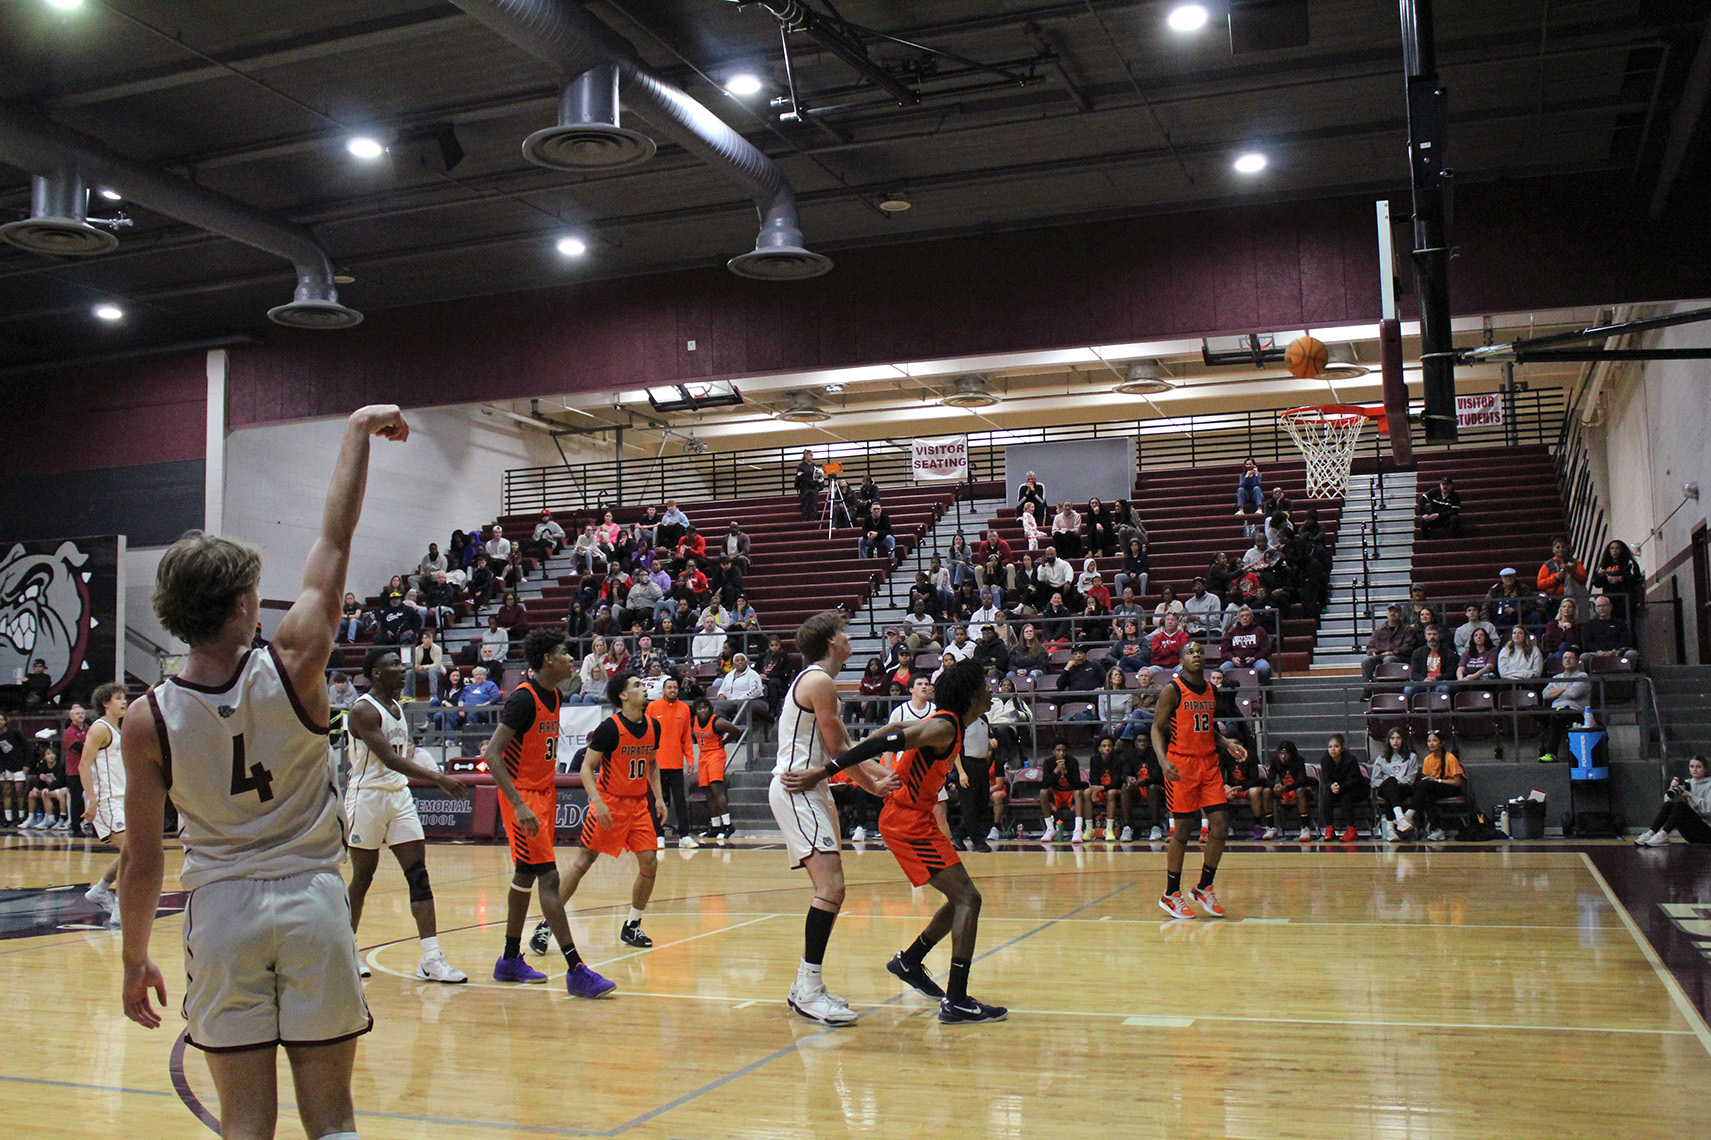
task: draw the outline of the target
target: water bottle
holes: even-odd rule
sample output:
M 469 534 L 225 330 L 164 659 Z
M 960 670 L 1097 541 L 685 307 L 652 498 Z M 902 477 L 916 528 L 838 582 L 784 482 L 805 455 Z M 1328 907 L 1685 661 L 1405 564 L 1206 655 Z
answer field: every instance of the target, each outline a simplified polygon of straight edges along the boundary
M 1594 714 L 1590 705 L 1584 710 L 1582 724 L 1583 728 L 1590 730 L 1595 728 Z
M 1016 826 L 1016 840 L 1019 842 L 1023 841 L 1024 837 L 1024 825 L 1018 822 Z
M 1510 817 L 1507 805 L 1502 807 L 1498 820 L 1497 826 L 1499 831 L 1505 835 L 1510 835 Z

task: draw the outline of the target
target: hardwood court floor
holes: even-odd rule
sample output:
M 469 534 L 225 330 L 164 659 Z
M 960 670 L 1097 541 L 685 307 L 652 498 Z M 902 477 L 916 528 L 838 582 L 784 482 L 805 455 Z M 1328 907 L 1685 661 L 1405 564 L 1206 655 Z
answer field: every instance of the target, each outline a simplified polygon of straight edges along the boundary
M 1231 919 L 1168 924 L 1157 908 L 1163 851 L 1109 851 L 1100 844 L 1083 853 L 1006 852 L 969 858 L 986 898 L 971 992 L 1012 1008 L 1008 1024 L 941 1027 L 927 1001 L 901 993 L 882 963 L 915 935 L 937 897 L 910 890 L 887 851 L 846 854 L 850 898 L 828 956 L 827 981 L 865 1015 L 857 1026 L 833 1031 L 794 1018 L 781 1000 L 794 974 L 809 886 L 776 849 L 666 852 L 647 925 L 657 948 L 634 953 L 617 941 L 633 864 L 599 863 L 576 900 L 573 928 L 588 959 L 619 984 L 615 998 L 591 1004 L 566 997 L 558 955 L 534 961 L 553 975 L 548 986 L 502 987 L 488 980 L 500 947 L 507 858 L 503 847 L 435 846 L 429 851 L 446 954 L 473 978 L 462 988 L 420 984 L 403 880 L 384 862 L 361 931 L 375 975 L 367 988 L 377 1027 L 360 1045 L 355 1093 L 364 1140 L 565 1135 L 698 1140 L 804 1137 L 1460 1137 L 1635 1137 L 1704 1135 L 1711 1038 L 1682 1010 L 1579 853 L 1370 851 L 1229 854 L 1218 884 Z M 0 1069 L 8 1118 L 29 1137 L 191 1137 L 208 1134 L 186 1103 L 215 1107 L 211 1080 L 197 1052 L 174 1051 L 182 982 L 178 916 L 159 921 L 154 951 L 168 978 L 171 1013 L 164 1028 L 149 1034 L 120 1015 L 118 934 L 56 928 L 79 893 L 39 889 L 87 881 L 107 855 L 15 840 L 0 841 L 0 897 L 36 910 L 48 933 L 0 940 L 0 976 L 11 999 Z M 279 1135 L 302 1136 L 293 1111 L 284 1110 Z M 928 961 L 944 971 L 948 946 Z

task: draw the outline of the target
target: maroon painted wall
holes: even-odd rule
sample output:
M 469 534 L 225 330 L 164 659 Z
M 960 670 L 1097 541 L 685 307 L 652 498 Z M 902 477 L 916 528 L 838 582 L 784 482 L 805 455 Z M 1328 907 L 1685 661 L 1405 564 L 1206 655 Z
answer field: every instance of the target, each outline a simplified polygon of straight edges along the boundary
M 206 353 L 190 352 L 157 358 L 78 368 L 7 383 L 7 403 L 0 456 L 0 478 L 44 475 L 204 459 L 206 444 Z
M 587 284 L 376 313 L 350 334 L 269 331 L 265 345 L 233 351 L 231 421 L 236 426 L 337 413 L 369 401 L 392 400 L 415 406 L 638 386 L 674 380 L 1369 321 L 1378 317 L 1374 196 L 1251 206 L 838 252 L 831 275 L 791 285 L 748 282 L 716 269 Z M 1459 253 L 1451 267 L 1454 310 L 1482 313 L 1711 295 L 1711 236 L 1695 201 L 1655 225 L 1624 176 L 1483 183 L 1458 190 L 1453 232 Z M 1406 194 L 1394 194 L 1393 213 L 1406 210 Z

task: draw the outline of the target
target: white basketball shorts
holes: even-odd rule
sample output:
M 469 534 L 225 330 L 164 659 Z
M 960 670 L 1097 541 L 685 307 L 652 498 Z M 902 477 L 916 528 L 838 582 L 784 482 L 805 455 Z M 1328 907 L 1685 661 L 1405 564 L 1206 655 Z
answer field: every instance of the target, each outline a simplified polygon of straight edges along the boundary
M 784 837 L 792 867 L 799 867 L 815 852 L 836 852 L 841 848 L 836 809 L 828 782 L 822 782 L 807 793 L 793 793 L 786 790 L 775 773 L 769 786 L 769 802 L 776 820 Z
M 413 795 L 406 789 L 360 788 L 347 791 L 345 805 L 349 826 L 348 847 L 373 850 L 425 839 Z

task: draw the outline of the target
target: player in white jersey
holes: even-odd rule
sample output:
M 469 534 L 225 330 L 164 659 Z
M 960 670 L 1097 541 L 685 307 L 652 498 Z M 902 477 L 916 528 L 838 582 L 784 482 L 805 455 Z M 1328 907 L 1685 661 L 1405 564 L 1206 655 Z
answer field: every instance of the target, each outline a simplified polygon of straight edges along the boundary
M 468 794 L 462 782 L 413 761 L 414 748 L 398 701 L 407 673 L 396 648 L 376 646 L 365 655 L 362 673 L 372 681 L 370 691 L 359 698 L 345 719 L 352 735 L 350 772 L 345 801 L 352 874 L 348 894 L 353 935 L 360 923 L 365 898 L 378 865 L 380 847 L 389 847 L 397 858 L 409 888 L 409 899 L 422 950 L 416 976 L 422 980 L 456 984 L 467 982 L 467 975 L 451 966 L 439 948 L 434 902 L 425 859 L 424 834 L 408 780 L 413 779 L 434 783 L 446 794 L 461 800 Z M 361 976 L 369 976 L 368 967 L 362 964 Z
M 126 702 L 125 687 L 117 682 L 97 687 L 90 702 L 101 714 L 87 732 L 80 777 L 85 789 L 84 821 L 92 823 L 98 840 L 114 843 L 120 853 L 87 891 L 85 897 L 108 913 L 110 925 L 119 925 L 120 914 L 118 898 L 113 888 L 124 854 L 126 831 L 124 796 L 126 785 L 122 754 L 121 734 Z
M 804 1017 L 829 1025 L 853 1024 L 856 1016 L 842 999 L 826 991 L 821 974 L 825 948 L 845 895 L 836 809 L 826 783 L 796 794 L 785 789 L 779 774 L 824 766 L 828 757 L 850 749 L 840 714 L 841 703 L 834 679 L 852 652 L 842 616 L 829 611 L 807 619 L 796 633 L 796 648 L 810 664 L 791 683 L 784 696 L 778 722 L 779 746 L 768 799 L 785 840 L 792 865 L 806 868 L 814 885 L 814 897 L 806 918 L 804 953 L 786 1003 Z M 847 771 L 862 786 L 882 798 L 899 785 L 895 776 L 877 763 L 854 766 Z
M 239 541 L 192 532 L 170 547 L 159 563 L 153 605 L 162 626 L 191 647 L 180 673 L 133 703 L 124 728 L 128 816 L 138 824 L 120 870 L 125 1015 L 149 1029 L 162 1023 L 149 992 L 165 1005 L 165 980 L 147 952 L 165 866 L 161 838 L 166 796 L 178 809 L 185 852 L 179 881 L 192 892 L 184 916 L 187 1040 L 204 1051 L 218 1092 L 223 1137 L 272 1138 L 278 1114 L 277 1046 L 287 1049 L 300 1119 L 310 1140 L 356 1140 L 350 1085 L 357 1039 L 373 1025 L 362 992 L 345 888 L 338 869 L 344 857 L 344 821 L 327 734 L 329 704 L 324 674 L 338 620 L 352 539 L 365 498 L 371 435 L 402 442 L 410 433 L 397 407 L 375 405 L 351 414 L 328 492 L 319 536 L 307 558 L 301 592 L 267 647 L 251 649 L 259 611 L 260 554 Z

